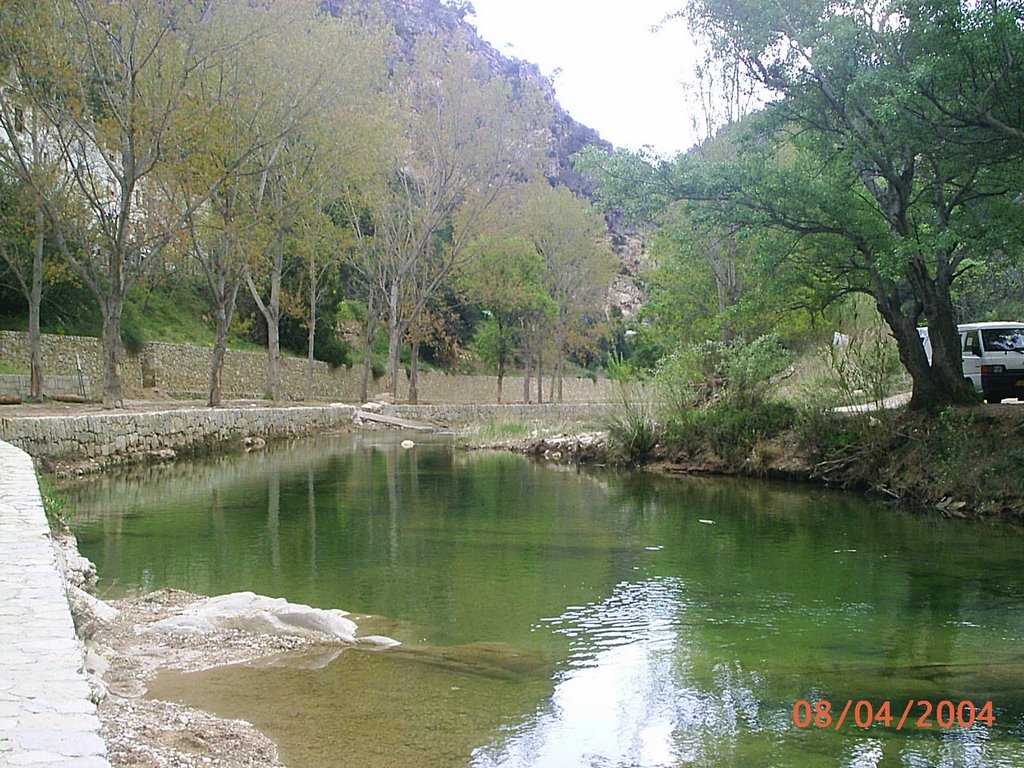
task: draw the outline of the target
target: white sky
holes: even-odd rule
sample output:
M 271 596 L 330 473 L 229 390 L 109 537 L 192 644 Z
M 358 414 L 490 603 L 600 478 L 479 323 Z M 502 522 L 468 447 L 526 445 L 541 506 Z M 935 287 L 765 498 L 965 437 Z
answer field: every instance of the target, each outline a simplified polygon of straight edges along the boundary
M 690 148 L 697 139 L 691 117 L 693 101 L 689 99 L 683 82 L 694 82 L 695 47 L 684 20 L 671 20 L 655 33 L 651 28 L 685 4 L 685 0 L 479 0 L 471 0 L 477 13 L 466 19 L 476 26 L 481 36 L 504 54 L 536 63 L 544 75 L 551 76 L 559 70 L 554 82 L 559 103 L 579 122 L 594 129 L 618 147 L 639 149 L 646 144 L 668 156 Z

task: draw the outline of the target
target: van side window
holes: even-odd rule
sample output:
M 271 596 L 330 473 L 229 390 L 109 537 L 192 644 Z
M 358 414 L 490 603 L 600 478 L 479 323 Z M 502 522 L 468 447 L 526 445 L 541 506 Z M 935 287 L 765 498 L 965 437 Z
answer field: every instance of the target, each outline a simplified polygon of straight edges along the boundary
M 985 330 L 981 336 L 987 351 L 1024 351 L 1024 333 L 1019 329 L 1009 328 L 1011 329 L 1001 329 Z
M 966 332 L 964 339 L 963 351 L 964 355 L 968 355 L 981 356 L 981 351 L 979 345 L 978 330 Z

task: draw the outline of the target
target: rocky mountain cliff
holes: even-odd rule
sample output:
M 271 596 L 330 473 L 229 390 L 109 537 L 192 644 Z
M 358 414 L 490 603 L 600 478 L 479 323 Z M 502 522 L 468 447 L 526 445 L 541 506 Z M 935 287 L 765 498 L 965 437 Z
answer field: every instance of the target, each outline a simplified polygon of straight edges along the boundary
M 399 50 L 408 55 L 419 35 L 450 37 L 460 30 L 467 36 L 471 50 L 485 62 L 493 72 L 515 85 L 520 82 L 529 82 L 539 87 L 551 105 L 554 115 L 551 127 L 552 138 L 549 177 L 578 193 L 588 194 L 588 181 L 573 170 L 570 157 L 585 146 L 594 145 L 611 152 L 612 145 L 601 138 L 597 131 L 575 121 L 558 101 L 551 83 L 541 72 L 536 64 L 504 55 L 488 42 L 480 37 L 476 29 L 465 17 L 472 11 L 467 2 L 443 2 L 439 0 L 382 0 L 383 11 L 395 26 Z M 321 0 L 329 13 L 339 14 L 346 8 L 363 0 Z

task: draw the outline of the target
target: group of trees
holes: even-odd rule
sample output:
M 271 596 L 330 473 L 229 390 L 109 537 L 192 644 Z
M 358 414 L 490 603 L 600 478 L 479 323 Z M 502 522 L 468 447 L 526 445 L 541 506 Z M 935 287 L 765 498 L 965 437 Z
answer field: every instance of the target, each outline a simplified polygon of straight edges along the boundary
M 795 308 L 819 309 L 852 292 L 869 295 L 889 330 L 913 382 L 912 408 L 974 402 L 963 376 L 957 324 L 958 318 L 959 289 L 1014 273 L 1024 253 L 1022 196 L 1024 171 L 1024 5 L 1018 0 L 728 0 L 693 0 L 682 14 L 705 36 L 724 72 L 743 72 L 746 87 L 729 90 L 735 99 L 757 94 L 766 106 L 718 129 L 714 137 L 687 154 L 669 160 L 625 152 L 610 158 L 591 152 L 584 161 L 601 182 L 602 195 L 637 216 L 659 222 L 662 254 L 660 314 L 686 323 L 687 290 L 703 282 L 705 328 L 726 340 L 745 324 L 763 325 Z M 927 325 L 934 353 L 930 366 L 918 335 L 918 325 Z
M 498 378 L 498 402 L 503 400 L 503 381 L 510 362 L 519 358 L 525 367 L 523 401 L 531 401 L 531 379 L 536 373 L 537 401 L 544 402 L 542 386 L 545 355 L 552 361 L 550 401 L 560 401 L 566 355 L 572 352 L 578 361 L 592 358 L 605 321 L 606 293 L 617 263 L 610 247 L 600 245 L 607 237 L 607 226 L 602 216 L 563 187 L 554 188 L 542 181 L 519 188 L 517 197 L 502 213 L 501 220 L 469 245 L 477 253 L 460 273 L 460 284 L 467 297 L 485 310 L 486 318 L 479 341 L 480 352 L 495 364 Z
M 340 17 L 328 15 L 316 1 L 263 3 L 222 0 L 29 0 L 5 6 L 0 16 L 0 253 L 28 303 L 34 397 L 42 393 L 38 312 L 44 279 L 58 264 L 88 288 L 103 313 L 104 405 L 121 403 L 121 317 L 130 292 L 154 269 L 184 269 L 204 275 L 216 334 L 209 379 L 209 405 L 220 402 L 220 375 L 239 292 L 247 289 L 268 331 L 267 395 L 280 397 L 280 329 L 283 313 L 305 315 L 311 383 L 315 339 L 329 286 L 343 282 L 345 296 L 365 303 L 364 398 L 380 329 L 388 333 L 387 386 L 396 394 L 403 346 L 411 349 L 410 396 L 415 399 L 419 344 L 431 341 L 434 315 L 452 310 L 441 297 L 460 294 L 506 325 L 497 366 L 502 373 L 512 354 L 541 366 L 543 351 L 553 350 L 552 371 L 580 343 L 578 323 L 607 284 L 608 262 L 599 216 L 565 189 L 553 189 L 542 174 L 551 138 L 549 106 L 535 85 L 496 77 L 458 35 L 445 39 L 422 35 L 404 55 L 393 45 L 394 29 L 370 3 Z M 508 294 L 494 291 L 494 274 L 508 268 L 523 277 Z M 554 346 L 537 343 L 542 335 L 556 339 Z

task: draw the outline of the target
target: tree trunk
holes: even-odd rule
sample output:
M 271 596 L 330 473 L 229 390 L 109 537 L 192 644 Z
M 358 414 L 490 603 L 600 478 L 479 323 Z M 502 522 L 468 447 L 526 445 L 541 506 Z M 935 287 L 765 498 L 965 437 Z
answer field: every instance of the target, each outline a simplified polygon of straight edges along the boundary
M 387 370 L 387 385 L 386 390 L 396 403 L 398 398 L 398 376 L 400 361 L 401 346 L 400 339 L 400 330 L 392 328 L 390 330 L 388 359 Z
M 220 407 L 222 400 L 222 372 L 224 360 L 226 355 L 227 339 L 240 285 L 240 278 L 236 277 L 229 286 L 222 277 L 214 288 L 214 312 L 216 320 L 216 338 L 212 353 L 208 389 L 207 407 Z
M 369 392 L 369 383 L 372 376 L 372 368 L 373 338 L 376 333 L 372 330 L 368 330 L 364 339 L 364 349 L 363 368 L 360 385 L 360 402 L 364 403 L 368 402 Z
M 505 355 L 503 349 L 499 349 L 497 363 L 498 363 L 497 378 L 497 403 L 501 405 L 503 398 L 503 382 L 505 374 Z
M 531 401 L 531 357 L 529 351 L 527 350 L 524 361 L 524 368 L 523 403 L 528 405 Z
M 555 402 L 557 392 L 557 401 L 562 403 L 562 393 L 563 391 L 562 380 L 567 332 L 567 324 L 568 320 L 564 315 L 560 319 L 556 329 L 556 359 L 553 368 L 549 402 Z
M 314 361 L 315 343 L 315 332 L 317 317 L 317 307 L 316 284 L 314 268 L 311 267 L 309 300 L 310 304 L 310 312 L 307 342 L 307 374 L 305 398 L 308 402 L 313 399 Z
M 398 304 L 398 291 L 397 286 L 392 286 L 389 299 L 389 347 L 387 369 L 387 390 L 396 402 L 398 397 L 398 372 L 403 332 L 402 324 L 398 315 L 399 311 Z
M 963 375 L 962 360 L 959 339 L 951 311 L 935 313 L 935 307 L 928 324 L 929 336 L 933 349 L 932 362 L 930 366 L 913 317 L 907 316 L 890 296 L 878 301 L 877 307 L 896 339 L 900 360 L 912 378 L 912 393 L 909 407 L 913 410 L 931 410 L 947 405 L 972 405 L 978 402 Z
M 938 381 L 938 385 L 947 403 L 959 405 L 978 405 L 973 386 L 963 375 L 963 351 L 948 283 L 937 279 L 933 284 L 931 299 L 926 305 L 925 309 L 933 352 L 931 378 Z
M 409 385 L 408 398 L 409 404 L 418 405 L 418 359 L 420 342 L 417 340 L 412 342 L 411 347 L 411 355 Z
M 378 324 L 377 308 L 374 299 L 373 289 L 371 288 L 367 304 L 367 318 L 364 333 L 364 345 L 363 368 L 360 386 L 360 403 L 368 403 L 369 391 L 369 384 L 372 374 L 372 362 L 373 346 Z
M 44 379 L 41 346 L 40 313 L 43 276 L 43 256 L 45 225 L 44 210 L 37 204 L 35 212 L 35 232 L 33 247 L 33 259 L 31 279 L 31 286 L 29 292 L 29 333 L 30 355 L 30 399 L 35 402 L 41 401 L 43 397 Z
M 280 370 L 281 362 L 280 331 L 277 313 L 275 311 L 273 319 L 268 319 L 268 366 L 266 384 L 266 396 L 273 401 L 280 399 Z
M 543 353 L 539 343 L 538 345 L 536 372 L 537 386 L 537 400 L 538 404 L 544 404 L 543 393 Z
M 276 401 L 280 396 L 280 364 L 281 356 L 279 335 L 281 275 L 281 270 L 279 264 L 275 263 L 271 270 L 271 284 L 270 299 L 269 303 L 264 302 L 259 290 L 250 273 L 246 272 L 246 281 L 251 294 L 267 325 L 268 339 L 268 362 L 266 376 L 265 396 Z
M 122 343 L 120 335 L 121 317 L 123 309 L 123 297 L 116 291 L 109 291 L 103 303 L 102 351 L 104 364 L 103 407 L 109 409 L 124 407 L 121 376 Z
M 226 331 L 222 330 L 219 320 L 217 326 L 217 337 L 212 352 L 210 372 L 208 387 L 208 397 L 207 406 L 212 408 L 220 406 L 222 401 L 221 389 L 223 364 L 226 352 Z

